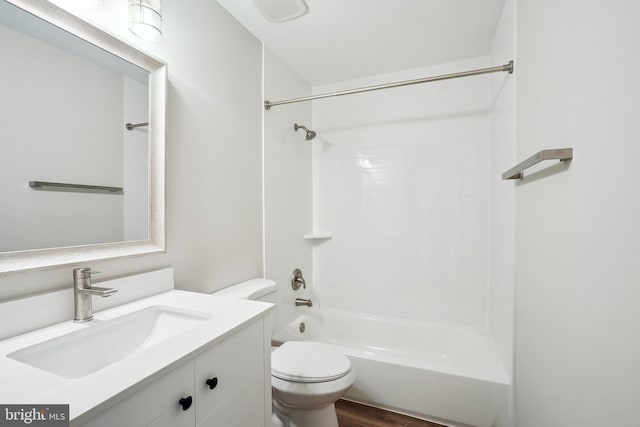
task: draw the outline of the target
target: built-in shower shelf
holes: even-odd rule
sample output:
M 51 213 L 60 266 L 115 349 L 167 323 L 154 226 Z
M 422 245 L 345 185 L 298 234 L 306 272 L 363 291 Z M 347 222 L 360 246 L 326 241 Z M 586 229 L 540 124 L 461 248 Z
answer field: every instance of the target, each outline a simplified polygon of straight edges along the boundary
M 306 234 L 302 237 L 306 240 L 327 240 L 332 238 L 332 234 L 324 234 L 315 233 L 311 234 Z

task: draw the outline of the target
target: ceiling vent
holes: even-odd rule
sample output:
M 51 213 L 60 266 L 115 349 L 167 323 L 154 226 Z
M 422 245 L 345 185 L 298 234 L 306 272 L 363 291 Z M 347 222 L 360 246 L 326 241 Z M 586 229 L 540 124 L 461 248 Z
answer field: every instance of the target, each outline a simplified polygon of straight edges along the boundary
M 308 8 L 304 0 L 253 0 L 253 5 L 263 16 L 267 20 L 274 23 L 278 23 L 287 21 L 301 16 L 307 13 Z

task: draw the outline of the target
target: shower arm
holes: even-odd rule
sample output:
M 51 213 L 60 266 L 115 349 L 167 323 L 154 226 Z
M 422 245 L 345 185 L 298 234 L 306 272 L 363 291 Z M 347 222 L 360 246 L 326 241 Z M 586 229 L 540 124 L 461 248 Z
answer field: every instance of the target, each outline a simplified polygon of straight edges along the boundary
M 306 127 L 302 125 L 298 125 L 297 123 L 294 123 L 294 129 L 296 132 L 300 129 L 303 129 L 306 133 L 306 140 L 309 141 L 316 137 L 316 132 L 311 130 Z

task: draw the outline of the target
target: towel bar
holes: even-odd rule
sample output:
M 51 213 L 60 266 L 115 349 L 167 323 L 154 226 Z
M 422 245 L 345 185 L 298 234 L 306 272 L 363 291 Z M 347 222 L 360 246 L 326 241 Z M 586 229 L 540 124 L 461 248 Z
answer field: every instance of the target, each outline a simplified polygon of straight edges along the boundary
M 540 151 L 502 174 L 502 180 L 515 179 L 522 179 L 524 170 L 533 166 L 545 160 L 557 160 L 564 161 L 572 159 L 573 155 L 573 148 L 564 148 L 560 149 L 549 149 Z

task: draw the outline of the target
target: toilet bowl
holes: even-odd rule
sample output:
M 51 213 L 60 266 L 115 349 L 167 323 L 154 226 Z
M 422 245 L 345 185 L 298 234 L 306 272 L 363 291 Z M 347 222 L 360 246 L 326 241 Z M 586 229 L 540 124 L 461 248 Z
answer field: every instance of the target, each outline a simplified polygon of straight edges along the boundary
M 334 404 L 355 381 L 355 373 L 348 358 L 326 344 L 307 341 L 291 341 L 283 344 L 271 352 L 271 371 L 273 427 L 339 427 Z M 246 299 L 274 302 L 276 283 L 267 279 L 253 279 L 224 289 L 215 293 L 215 295 Z
M 283 426 L 290 427 L 338 427 L 334 403 L 338 400 L 355 381 L 355 374 L 352 369 L 349 359 L 344 355 L 321 343 L 299 341 L 301 342 L 287 342 L 272 353 L 272 370 L 271 374 L 273 407 L 274 415 L 279 418 Z

